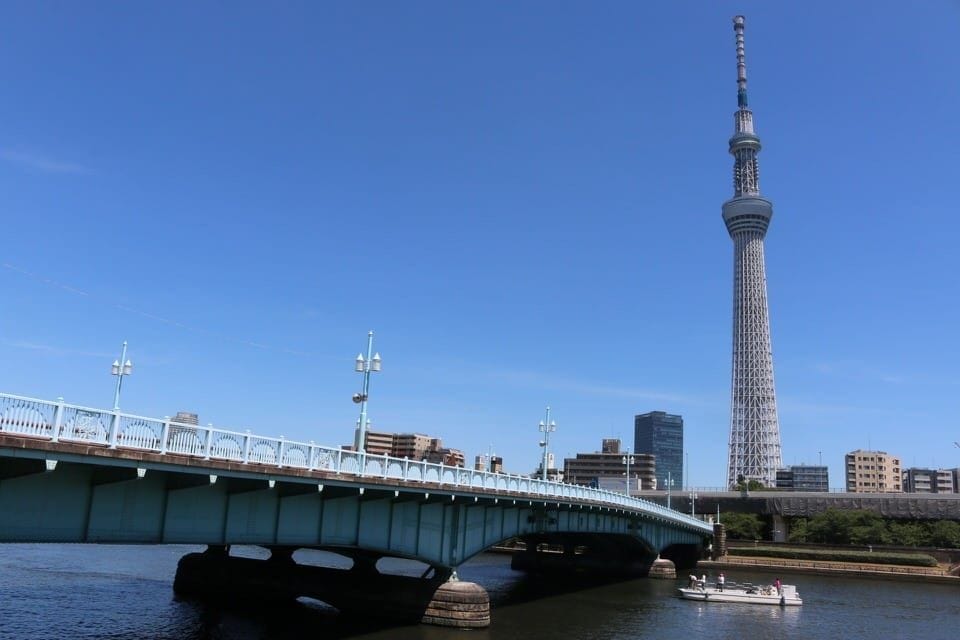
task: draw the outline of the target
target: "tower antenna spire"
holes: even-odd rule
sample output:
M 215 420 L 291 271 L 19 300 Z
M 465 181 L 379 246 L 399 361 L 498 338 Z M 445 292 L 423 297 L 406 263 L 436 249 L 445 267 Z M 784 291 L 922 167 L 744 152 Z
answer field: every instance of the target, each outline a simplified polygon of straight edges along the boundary
M 741 15 L 736 15 L 733 20 L 736 37 L 737 71 L 738 97 L 738 107 L 744 109 L 748 107 L 747 92 L 747 85 L 744 42 L 744 34 L 745 18 Z

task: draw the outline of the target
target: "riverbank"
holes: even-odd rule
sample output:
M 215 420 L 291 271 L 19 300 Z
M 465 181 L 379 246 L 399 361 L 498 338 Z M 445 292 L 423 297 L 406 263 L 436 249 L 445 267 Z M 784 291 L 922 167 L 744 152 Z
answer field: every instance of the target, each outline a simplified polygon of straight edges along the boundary
M 726 555 L 717 560 L 700 560 L 697 565 L 698 569 L 723 570 L 747 569 L 775 573 L 813 574 L 827 576 L 854 576 L 916 582 L 960 585 L 960 576 L 948 575 L 946 567 L 921 567 L 823 561 L 770 558 L 741 557 Z

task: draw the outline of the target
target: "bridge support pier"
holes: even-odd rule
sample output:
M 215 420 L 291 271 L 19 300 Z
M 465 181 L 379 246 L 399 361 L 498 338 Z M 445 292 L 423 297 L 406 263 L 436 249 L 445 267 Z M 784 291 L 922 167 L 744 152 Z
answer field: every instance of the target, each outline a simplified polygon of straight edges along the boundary
M 648 576 L 652 578 L 669 579 L 676 579 L 677 575 L 676 568 L 674 562 L 668 559 L 658 556 L 651 567 Z
M 380 618 L 399 623 L 421 623 L 460 628 L 482 628 L 490 625 L 489 595 L 480 585 L 451 578 L 451 571 L 435 570 L 429 579 L 379 573 L 376 567 L 376 558 L 357 556 L 353 568 L 347 570 L 296 564 L 292 557 L 295 547 L 275 547 L 269 560 L 261 560 L 229 556 L 229 547 L 211 545 L 205 552 L 187 554 L 179 561 L 173 588 L 179 594 L 210 600 L 259 603 L 272 602 L 291 602 L 300 597 L 309 597 L 328 603 L 343 614 Z
M 515 553 L 512 558 L 511 569 L 539 573 L 578 574 L 589 574 L 599 577 L 628 577 L 647 576 L 657 555 L 638 543 L 636 539 L 626 536 L 609 535 L 605 536 L 576 534 L 567 536 L 547 535 L 531 535 L 521 537 L 526 546 L 525 550 Z

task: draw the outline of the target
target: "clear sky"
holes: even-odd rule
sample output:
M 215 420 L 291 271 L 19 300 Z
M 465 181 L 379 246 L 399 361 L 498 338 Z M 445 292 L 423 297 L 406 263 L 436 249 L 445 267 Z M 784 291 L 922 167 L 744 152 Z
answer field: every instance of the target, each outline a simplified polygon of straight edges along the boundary
M 632 438 L 633 414 L 656 410 L 683 414 L 691 485 L 718 486 L 724 483 L 729 421 L 733 248 L 720 217 L 720 204 L 732 195 L 729 139 L 736 103 L 733 14 L 744 12 L 750 101 L 762 141 L 761 188 L 776 210 L 765 245 L 784 463 L 829 463 L 832 486 L 843 486 L 843 453 L 867 446 L 903 456 L 905 465 L 960 467 L 960 347 L 960 178 L 960 3 L 930 2 L 679 3 L 601 2 L 282 2 L 4 2 L 0 36 L 0 391 L 109 408 L 114 394 L 109 366 L 127 339 L 135 373 L 124 382 L 122 409 L 151 417 L 196 411 L 202 423 L 334 445 L 352 443 L 360 379 L 352 364 L 372 328 L 384 369 L 371 380 L 370 416 L 373 429 L 429 433 L 473 456 L 492 447 L 511 472 L 531 472 L 539 460 L 537 421 L 552 406 L 557 456 L 597 450 L 603 437 Z

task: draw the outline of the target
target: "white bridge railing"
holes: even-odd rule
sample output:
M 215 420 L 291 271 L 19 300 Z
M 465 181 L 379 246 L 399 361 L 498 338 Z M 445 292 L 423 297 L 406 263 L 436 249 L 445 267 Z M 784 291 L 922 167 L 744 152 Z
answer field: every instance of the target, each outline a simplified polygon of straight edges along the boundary
M 0 393 L 0 432 L 39 438 L 55 442 L 80 442 L 107 447 L 253 464 L 331 472 L 342 475 L 430 483 L 490 493 L 510 492 L 534 495 L 539 498 L 570 499 L 596 502 L 646 512 L 680 525 L 712 534 L 711 525 L 649 501 L 614 492 L 516 475 L 490 472 L 328 447 L 319 445 L 216 428 L 143 417 L 116 411 L 98 409 L 69 404 L 61 400 L 49 401 Z

